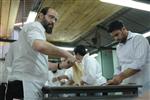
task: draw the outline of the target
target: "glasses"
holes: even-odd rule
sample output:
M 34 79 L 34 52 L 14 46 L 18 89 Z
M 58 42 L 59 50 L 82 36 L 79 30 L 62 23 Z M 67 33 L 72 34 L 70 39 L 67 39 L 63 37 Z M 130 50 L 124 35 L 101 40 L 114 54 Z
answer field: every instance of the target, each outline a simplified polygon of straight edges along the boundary
M 53 15 L 48 15 L 47 13 L 48 18 L 56 20 L 55 21 L 55 22 L 59 19 L 57 18 Z

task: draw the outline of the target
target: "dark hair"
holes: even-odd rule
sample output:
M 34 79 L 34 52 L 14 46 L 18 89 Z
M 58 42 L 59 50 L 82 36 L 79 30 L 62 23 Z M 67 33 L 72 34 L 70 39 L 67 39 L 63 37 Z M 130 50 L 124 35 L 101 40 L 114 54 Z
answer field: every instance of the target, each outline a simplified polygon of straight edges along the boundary
M 52 72 L 53 74 L 57 72 L 57 70 L 52 70 Z
M 83 56 L 87 53 L 85 47 L 83 45 L 79 45 L 75 47 L 74 50 L 75 56 L 78 52 L 79 55 Z
M 43 13 L 41 14 L 46 15 L 48 11 L 51 7 L 43 7 L 45 8 L 41 9 L 40 13 Z
M 112 33 L 110 32 L 123 28 L 124 26 L 123 22 L 120 20 L 116 20 L 112 22 L 108 25 L 108 32 Z

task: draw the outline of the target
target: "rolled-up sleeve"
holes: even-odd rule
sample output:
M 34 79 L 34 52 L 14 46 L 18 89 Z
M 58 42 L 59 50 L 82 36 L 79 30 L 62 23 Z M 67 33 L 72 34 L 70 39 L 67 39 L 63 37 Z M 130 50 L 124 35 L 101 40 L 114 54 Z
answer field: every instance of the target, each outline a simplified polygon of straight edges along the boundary
M 128 65 L 127 63 L 126 67 L 128 68 L 137 69 L 141 69 L 142 67 L 146 62 L 148 54 L 148 48 L 149 44 L 147 40 L 143 37 L 139 35 L 138 35 L 134 38 L 133 42 L 133 46 L 134 52 L 132 60 L 132 63 Z
M 117 66 L 114 70 L 114 75 L 117 75 L 121 73 L 121 66 Z
M 34 40 L 38 39 L 41 40 L 45 40 L 44 34 L 45 33 L 41 31 L 40 28 L 36 27 L 31 27 L 29 31 L 28 29 L 27 36 L 27 40 L 30 44 L 32 47 L 32 45 L 34 41 Z
M 116 56 L 116 60 L 118 64 L 116 64 L 118 65 L 114 67 L 114 75 L 116 75 L 120 74 L 121 71 L 121 67 L 119 61 L 118 56 Z

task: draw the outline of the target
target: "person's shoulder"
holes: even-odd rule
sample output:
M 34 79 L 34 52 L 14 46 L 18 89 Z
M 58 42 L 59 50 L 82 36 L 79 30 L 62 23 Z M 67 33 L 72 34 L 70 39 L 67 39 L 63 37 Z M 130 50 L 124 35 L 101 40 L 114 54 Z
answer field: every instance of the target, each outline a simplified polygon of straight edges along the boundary
M 88 61 L 92 61 L 96 60 L 95 57 L 94 57 L 90 55 L 91 56 L 88 56 L 86 60 Z
M 146 39 L 143 35 L 138 33 L 134 33 L 134 36 L 132 36 L 136 39 Z
M 32 22 L 28 23 L 24 26 L 27 27 L 31 27 L 29 28 L 34 27 L 40 27 L 41 26 L 39 22 Z
M 133 39 L 134 42 L 138 42 L 137 41 L 142 43 L 146 43 L 149 44 L 147 39 L 141 34 L 137 33 L 132 33 L 134 34 Z
M 144 39 L 144 36 L 143 35 L 139 33 L 131 32 L 132 36 L 135 37 L 143 37 Z
M 130 34 L 133 40 L 138 40 L 143 39 L 141 40 L 146 39 L 142 34 L 133 32 L 130 32 Z
M 44 29 L 40 23 L 41 22 L 36 21 L 35 22 L 31 22 L 25 25 L 24 25 L 23 29 L 31 30 L 35 30 L 33 29 L 37 30 L 42 31 L 43 33 Z
M 31 29 L 35 26 L 37 26 L 33 24 L 36 22 L 29 22 L 31 23 L 24 24 L 23 28 L 21 29 L 24 30 Z

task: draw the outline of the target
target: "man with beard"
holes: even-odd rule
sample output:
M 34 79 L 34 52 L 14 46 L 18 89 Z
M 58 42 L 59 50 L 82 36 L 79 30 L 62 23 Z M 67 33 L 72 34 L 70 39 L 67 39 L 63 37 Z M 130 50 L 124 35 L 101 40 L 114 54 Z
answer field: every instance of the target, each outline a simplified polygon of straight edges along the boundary
M 27 100 L 43 100 L 43 96 L 41 90 L 45 83 L 48 79 L 48 69 L 53 70 L 64 68 L 69 68 L 75 61 L 75 57 L 74 59 L 73 55 L 66 51 L 62 50 L 58 48 L 52 44 L 46 41 L 46 33 L 51 34 L 52 32 L 53 27 L 57 20 L 58 16 L 57 12 L 53 9 L 49 7 L 44 7 L 40 12 L 37 18 L 37 21 L 24 25 L 19 35 L 18 43 L 17 45 L 18 49 L 16 52 L 18 53 L 17 57 L 13 60 L 11 73 L 8 73 L 8 89 L 6 95 L 6 100 L 20 99 Z M 59 63 L 52 63 L 48 62 L 48 55 L 58 56 L 63 57 L 66 59 L 64 62 L 57 64 Z
M 109 24 L 109 31 L 114 39 L 115 40 L 119 42 L 119 43 L 116 48 L 116 52 L 119 64 L 114 75 L 113 79 L 108 81 L 108 84 L 113 85 L 117 85 L 121 83 L 132 84 L 130 83 L 134 84 L 143 85 L 142 90 L 139 92 L 145 92 L 148 90 L 150 90 L 150 79 L 149 75 L 150 67 L 150 47 L 147 39 L 145 38 L 140 34 L 129 31 L 127 29 L 122 22 L 123 21 L 116 20 Z

